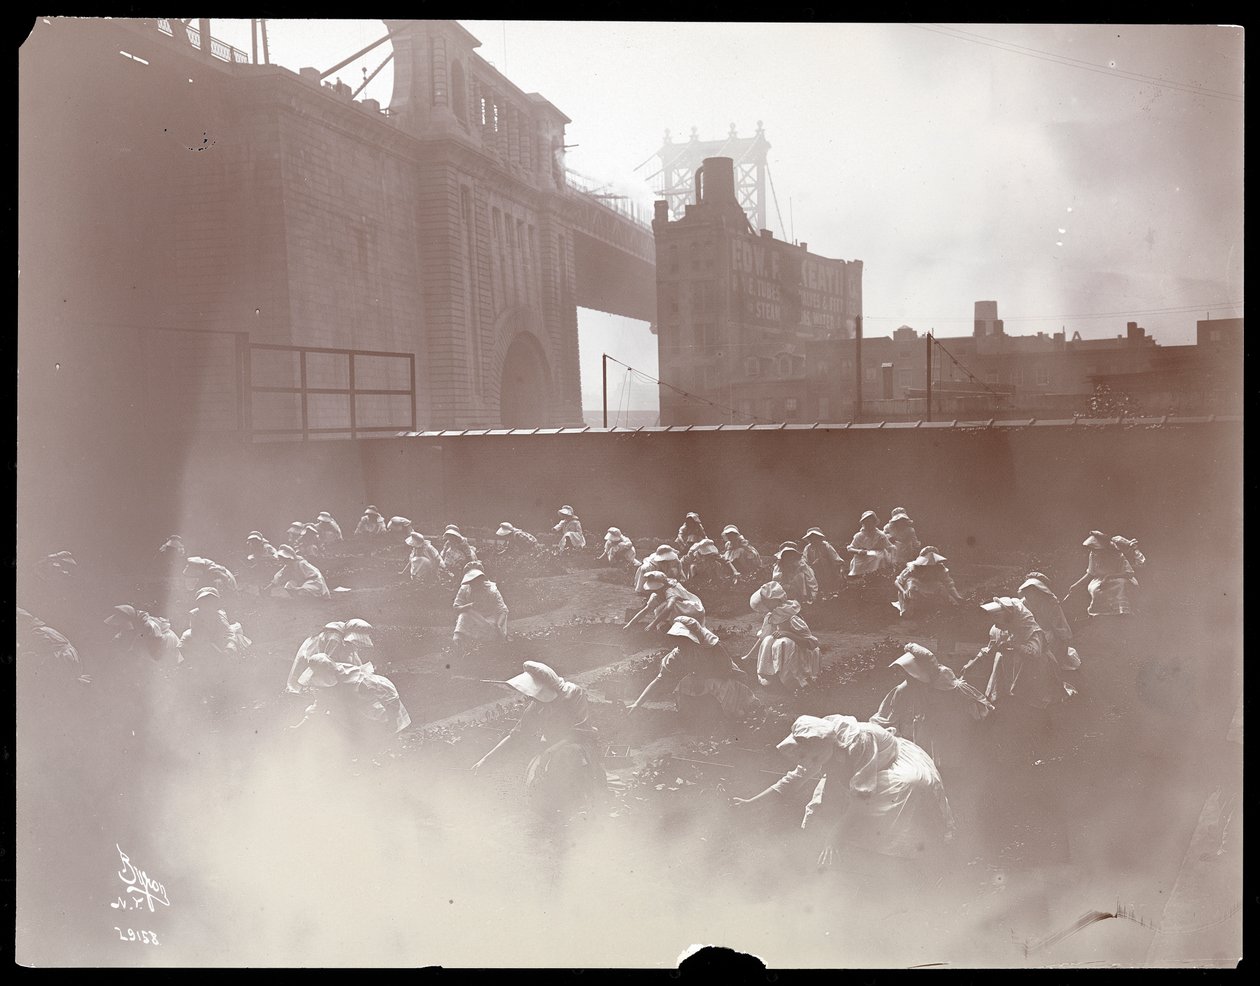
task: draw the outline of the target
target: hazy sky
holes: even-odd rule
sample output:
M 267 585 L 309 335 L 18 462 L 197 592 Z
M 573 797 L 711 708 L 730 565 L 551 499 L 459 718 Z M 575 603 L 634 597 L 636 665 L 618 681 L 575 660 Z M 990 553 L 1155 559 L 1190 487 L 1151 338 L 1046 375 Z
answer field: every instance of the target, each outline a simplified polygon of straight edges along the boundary
M 539 91 L 570 117 L 568 166 L 636 199 L 650 213 L 655 163 L 635 172 L 660 146 L 667 127 L 678 140 L 697 127 L 701 139 L 719 139 L 734 124 L 742 137 L 764 120 L 778 209 L 770 202 L 770 225 L 778 236 L 791 231 L 819 255 L 864 261 L 865 332 L 884 336 L 902 323 L 943 336 L 969 334 L 974 300 L 995 299 L 1010 334 L 1065 328 L 1091 337 L 1123 333 L 1126 320 L 1136 320 L 1165 345 L 1193 341 L 1195 319 L 1242 315 L 1243 30 L 1231 27 L 665 23 L 461 21 L 482 43 L 479 53 L 526 91 Z M 380 21 L 270 22 L 271 60 L 295 69 L 308 63 L 325 69 L 383 33 Z M 598 394 L 601 350 L 655 373 L 655 340 L 641 324 L 583 312 L 583 390 Z M 213 33 L 249 50 L 248 23 L 217 21 Z M 355 86 L 381 61 L 377 50 L 340 73 Z M 388 66 L 364 93 L 388 104 L 393 78 Z

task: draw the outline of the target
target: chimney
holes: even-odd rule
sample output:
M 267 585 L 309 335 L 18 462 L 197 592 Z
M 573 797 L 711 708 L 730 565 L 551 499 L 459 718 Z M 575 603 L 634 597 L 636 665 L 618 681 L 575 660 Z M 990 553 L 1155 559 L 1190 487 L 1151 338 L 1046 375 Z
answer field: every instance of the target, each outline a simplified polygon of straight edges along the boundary
M 762 238 L 773 239 L 773 232 L 767 229 L 763 229 L 759 231 Z
M 808 244 L 802 240 L 799 245 L 803 252 L 808 252 Z
M 1135 322 L 1128 322 L 1126 326 L 1127 334 L 1127 338 L 1129 342 L 1138 342 L 1145 336 L 1145 330 Z
M 734 165 L 733 159 L 726 157 L 704 158 L 701 168 L 697 170 L 698 201 L 708 205 L 731 203 L 737 203 L 735 192 Z
M 654 223 L 664 223 L 668 222 L 668 202 L 665 200 L 656 200 L 654 204 Z

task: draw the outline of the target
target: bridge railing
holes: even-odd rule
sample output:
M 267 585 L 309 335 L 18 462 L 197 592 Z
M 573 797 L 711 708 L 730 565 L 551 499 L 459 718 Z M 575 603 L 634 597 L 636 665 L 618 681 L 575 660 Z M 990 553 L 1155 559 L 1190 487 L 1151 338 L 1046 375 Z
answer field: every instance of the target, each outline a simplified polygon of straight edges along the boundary
M 189 44 L 199 50 L 203 49 L 200 31 L 191 25 L 176 19 L 159 18 L 157 22 L 158 30 L 179 40 L 180 36 L 175 31 L 182 29 Z M 251 60 L 247 53 L 219 39 L 210 37 L 210 53 L 212 57 L 225 62 L 248 64 Z
M 651 230 L 651 224 L 641 209 L 631 200 L 604 194 L 601 186 L 571 170 L 565 170 L 565 182 L 569 189 L 594 202 L 626 218 L 647 230 Z

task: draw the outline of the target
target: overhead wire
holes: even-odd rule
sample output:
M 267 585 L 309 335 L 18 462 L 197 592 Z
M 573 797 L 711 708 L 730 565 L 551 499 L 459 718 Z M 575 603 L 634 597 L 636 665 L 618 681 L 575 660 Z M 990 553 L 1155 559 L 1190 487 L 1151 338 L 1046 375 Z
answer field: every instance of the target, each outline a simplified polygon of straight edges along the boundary
M 719 409 L 739 417 L 748 419 L 756 423 L 775 423 L 751 414 L 738 411 L 731 407 L 687 391 L 668 383 L 630 366 L 612 356 L 607 356 L 609 360 L 617 363 L 643 378 L 680 394 L 687 398 Z
M 1019 54 L 1071 68 L 1075 68 L 1129 81 L 1145 83 L 1167 89 L 1237 102 L 1242 102 L 1244 97 L 1238 94 L 1189 83 L 1180 82 L 1109 67 L 1059 54 L 1026 47 L 953 28 L 947 25 L 928 25 L 916 24 L 911 26 L 958 40 L 990 47 L 1010 53 Z

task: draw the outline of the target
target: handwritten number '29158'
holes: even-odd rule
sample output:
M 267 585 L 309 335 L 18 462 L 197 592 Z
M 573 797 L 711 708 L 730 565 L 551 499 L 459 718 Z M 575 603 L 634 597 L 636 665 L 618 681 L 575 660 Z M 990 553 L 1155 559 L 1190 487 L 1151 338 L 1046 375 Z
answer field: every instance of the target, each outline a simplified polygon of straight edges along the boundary
M 160 945 L 156 932 L 142 930 L 137 932 L 135 929 L 128 928 L 125 935 L 122 929 L 115 926 L 114 930 L 119 933 L 120 940 L 125 941 L 138 941 L 145 944 Z

